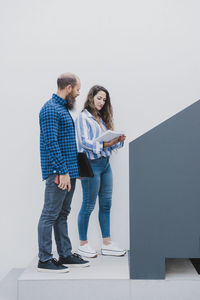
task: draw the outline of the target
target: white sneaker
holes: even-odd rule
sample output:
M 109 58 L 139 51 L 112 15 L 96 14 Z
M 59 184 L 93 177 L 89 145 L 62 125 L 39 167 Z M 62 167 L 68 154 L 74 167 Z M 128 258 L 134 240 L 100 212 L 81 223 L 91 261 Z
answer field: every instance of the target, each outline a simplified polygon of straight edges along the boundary
M 93 249 L 91 247 L 89 244 L 90 243 L 87 243 L 81 246 L 81 244 L 78 249 L 78 254 L 82 256 L 87 257 L 94 258 L 98 256 L 98 253 Z
M 119 248 L 115 243 L 111 241 L 108 245 L 103 244 L 102 247 L 101 251 L 102 255 L 115 256 L 124 256 L 126 254 L 126 250 L 122 249 Z

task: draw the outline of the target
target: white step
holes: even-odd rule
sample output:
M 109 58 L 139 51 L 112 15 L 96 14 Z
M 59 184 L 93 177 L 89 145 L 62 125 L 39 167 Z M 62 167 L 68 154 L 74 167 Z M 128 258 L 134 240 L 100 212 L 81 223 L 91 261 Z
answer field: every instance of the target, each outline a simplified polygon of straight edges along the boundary
M 98 258 L 90 259 L 92 266 L 85 268 L 78 268 L 71 269 L 69 273 L 57 274 L 41 273 L 36 271 L 37 259 L 34 259 L 30 265 L 22 274 L 18 280 L 18 300 L 108 300 L 158 300 L 200 300 L 200 277 L 189 260 L 185 259 L 173 259 L 167 260 L 166 267 L 166 280 L 129 280 L 128 256 L 122 257 L 107 257 L 99 255 Z
M 115 298 L 110 298 L 115 300 L 122 299 L 128 299 L 129 295 L 129 278 L 128 255 L 121 257 L 111 257 L 99 255 L 98 258 L 90 259 L 91 265 L 90 267 L 82 268 L 70 268 L 70 273 L 55 274 L 41 273 L 36 270 L 37 263 L 37 259 L 34 259 L 30 265 L 18 279 L 18 300 L 35 300 L 44 299 L 52 300 L 59 299 L 59 300 L 66 299 L 83 299 L 92 300 L 107 299 L 107 297 L 115 295 Z

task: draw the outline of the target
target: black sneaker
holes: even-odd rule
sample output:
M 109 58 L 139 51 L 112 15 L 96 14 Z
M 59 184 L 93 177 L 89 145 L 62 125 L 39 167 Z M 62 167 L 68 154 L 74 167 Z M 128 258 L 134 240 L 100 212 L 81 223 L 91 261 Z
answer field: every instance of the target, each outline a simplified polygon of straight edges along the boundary
M 83 259 L 79 254 L 75 253 L 71 254 L 70 256 L 66 257 L 60 257 L 59 260 L 60 263 L 65 266 L 72 267 L 85 267 L 90 266 L 90 262 Z
M 39 259 L 37 270 L 40 272 L 45 272 L 60 273 L 64 273 L 69 272 L 69 268 L 65 266 L 64 266 L 58 261 L 54 258 L 51 259 L 47 261 L 43 262 L 42 263 Z

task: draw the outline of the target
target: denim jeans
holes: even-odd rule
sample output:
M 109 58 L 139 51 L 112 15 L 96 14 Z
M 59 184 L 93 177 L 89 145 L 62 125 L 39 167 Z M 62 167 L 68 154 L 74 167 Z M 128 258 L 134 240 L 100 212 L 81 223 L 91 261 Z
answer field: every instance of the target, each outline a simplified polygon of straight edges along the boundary
M 66 190 L 62 190 L 53 182 L 57 174 L 52 174 L 46 179 L 45 196 L 44 205 L 38 226 L 38 232 L 39 254 L 39 258 L 42 262 L 52 258 L 52 228 L 54 229 L 54 233 L 57 249 L 59 256 L 66 257 L 71 255 L 72 246 L 69 238 L 68 233 L 67 218 L 70 212 L 71 208 L 71 203 L 76 183 L 76 179 L 71 179 L 71 189 L 69 192 Z
M 95 206 L 97 195 L 99 198 L 99 220 L 102 236 L 103 238 L 110 237 L 110 212 L 112 197 L 112 191 L 113 185 L 112 172 L 109 161 L 109 158 L 102 157 L 94 160 L 89 160 L 94 173 L 94 177 L 90 178 L 84 178 L 81 180 L 83 196 L 83 200 L 81 208 L 78 217 L 78 227 L 80 240 L 87 240 L 87 234 L 89 219 L 92 212 Z

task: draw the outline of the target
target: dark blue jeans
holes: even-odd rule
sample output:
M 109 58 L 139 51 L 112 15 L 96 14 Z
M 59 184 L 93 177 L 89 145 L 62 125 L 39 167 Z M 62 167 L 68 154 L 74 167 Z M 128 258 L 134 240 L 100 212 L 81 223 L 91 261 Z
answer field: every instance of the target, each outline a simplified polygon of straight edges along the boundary
M 110 237 L 110 212 L 112 197 L 113 180 L 112 176 L 112 172 L 109 161 L 109 158 L 102 157 L 94 160 L 89 160 L 94 174 L 94 178 L 85 178 L 81 180 L 83 196 L 83 200 L 80 212 L 78 218 L 78 227 L 80 240 L 87 240 L 87 234 L 89 219 L 92 212 L 95 206 L 97 195 L 99 198 L 99 220 L 102 236 L 103 238 Z
M 66 190 L 62 190 L 53 182 L 57 174 L 52 174 L 46 179 L 45 196 L 44 205 L 38 226 L 38 232 L 39 254 L 39 258 L 42 262 L 52 258 L 52 228 L 54 229 L 54 233 L 57 249 L 59 256 L 66 257 L 70 255 L 72 248 L 70 240 L 68 236 L 67 218 L 70 212 L 71 208 L 71 203 L 76 183 L 76 179 L 71 179 L 71 189 L 69 192 Z

